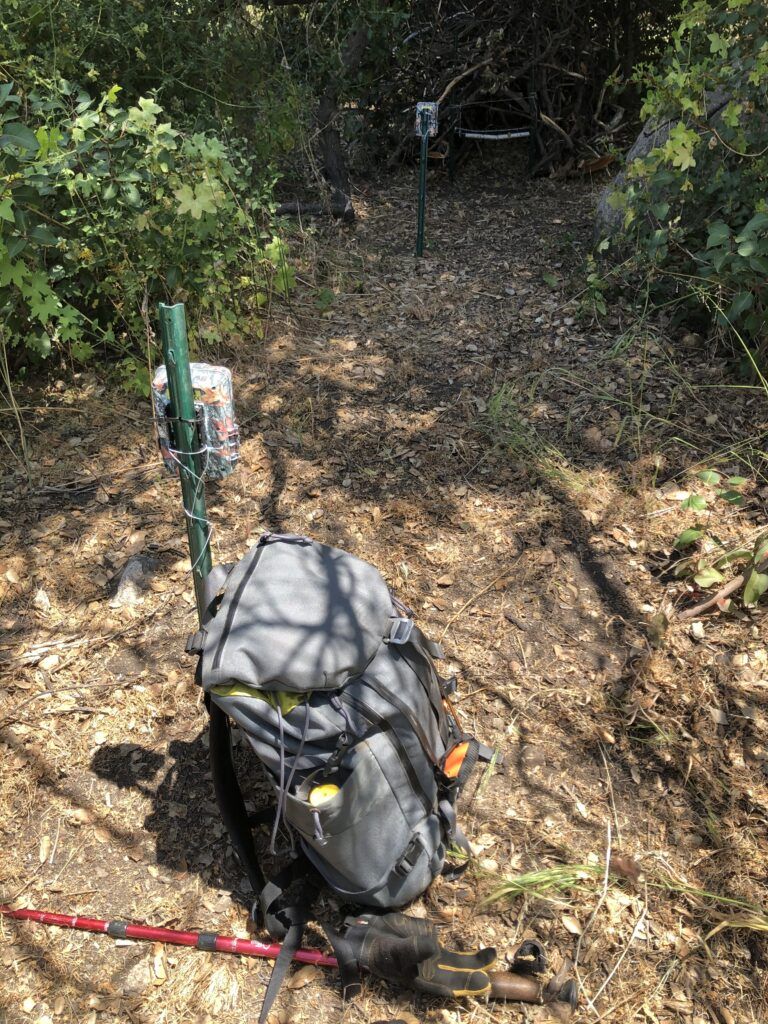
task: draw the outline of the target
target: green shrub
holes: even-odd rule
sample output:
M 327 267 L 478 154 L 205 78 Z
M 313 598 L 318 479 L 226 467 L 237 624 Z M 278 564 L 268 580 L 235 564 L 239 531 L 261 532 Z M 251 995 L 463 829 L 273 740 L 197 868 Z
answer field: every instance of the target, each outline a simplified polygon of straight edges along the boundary
M 748 0 L 698 1 L 686 4 L 666 57 L 658 68 L 641 68 L 638 78 L 646 89 L 643 116 L 661 124 L 672 121 L 667 140 L 628 168 L 626 184 L 612 199 L 624 213 L 624 228 L 635 241 L 635 265 L 644 269 L 660 298 L 678 298 L 707 308 L 721 325 L 735 328 L 752 346 L 765 349 L 768 299 L 768 197 L 765 186 L 768 169 L 768 24 L 763 3 Z M 706 121 L 707 97 L 712 104 L 713 94 L 722 96 L 726 103 L 719 116 Z
M 145 317 L 159 298 L 186 301 L 192 315 L 203 315 L 214 331 L 231 328 L 244 303 L 257 307 L 267 304 L 271 292 L 287 293 L 293 281 L 281 242 L 266 230 L 272 180 L 264 170 L 255 177 L 242 153 L 208 132 L 185 135 L 174 129 L 153 98 L 141 97 L 136 106 L 119 106 L 117 85 L 98 100 L 63 81 L 57 88 L 38 89 L 21 98 L 10 83 L 0 84 L 0 309 L 4 343 L 15 349 L 16 363 L 62 351 L 77 362 L 92 359 L 99 350 L 123 354 L 130 379 L 141 365 L 134 355 L 146 340 Z
M 49 0 L 4 0 L 0 5 L 0 65 L 2 76 L 12 80 L 25 92 L 50 89 L 51 80 L 65 79 L 83 84 L 93 95 L 103 95 L 118 81 L 125 105 L 135 105 L 142 96 L 152 95 L 178 130 L 191 131 L 214 129 L 217 134 L 245 138 L 260 165 L 273 164 L 296 145 L 296 121 L 302 108 L 305 82 L 296 80 L 282 55 L 278 33 L 267 30 L 267 7 L 207 0 L 159 3 L 142 0 L 94 4 L 94 0 L 58 0 L 52 9 Z M 291 8 L 284 19 L 295 19 L 297 11 Z

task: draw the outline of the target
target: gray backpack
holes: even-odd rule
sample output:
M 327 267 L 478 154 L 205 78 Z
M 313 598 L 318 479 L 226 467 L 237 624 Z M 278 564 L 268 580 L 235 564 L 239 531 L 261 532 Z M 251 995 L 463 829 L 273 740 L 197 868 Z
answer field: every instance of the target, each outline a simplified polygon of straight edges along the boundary
M 373 566 L 347 553 L 300 536 L 265 534 L 235 567 L 217 567 L 209 577 L 208 608 L 201 630 L 188 642 L 187 650 L 200 654 L 198 676 L 211 711 L 211 757 L 217 796 L 235 847 L 254 885 L 263 883 L 249 836 L 244 836 L 245 813 L 227 747 L 226 720 L 236 721 L 266 771 L 276 795 L 271 848 L 282 831 L 344 902 L 376 908 L 400 907 L 421 895 L 445 865 L 448 846 L 468 847 L 454 817 L 456 796 L 478 758 L 490 759 L 491 752 L 461 731 L 446 702 L 453 683 L 439 677 L 433 661 L 444 656 L 440 646 L 427 639 Z M 270 931 L 278 931 L 268 909 L 283 887 L 267 882 L 260 899 Z

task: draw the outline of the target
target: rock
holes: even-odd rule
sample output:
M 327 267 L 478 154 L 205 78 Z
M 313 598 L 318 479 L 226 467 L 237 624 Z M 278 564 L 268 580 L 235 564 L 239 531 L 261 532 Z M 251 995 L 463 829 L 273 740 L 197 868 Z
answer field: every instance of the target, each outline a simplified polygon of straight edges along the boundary
M 678 119 L 674 118 L 663 122 L 648 120 L 626 156 L 624 168 L 602 191 L 599 197 L 596 210 L 595 232 L 596 240 L 613 237 L 621 233 L 623 218 L 622 212 L 613 208 L 610 204 L 610 198 L 617 191 L 623 188 L 626 178 L 626 169 L 635 160 L 645 157 L 655 148 L 664 145 L 668 138 L 672 127 L 678 123 Z M 720 90 L 705 94 L 706 114 L 700 120 L 717 124 L 721 112 L 729 101 L 729 96 Z M 696 174 L 695 167 L 691 173 Z
M 146 956 L 135 962 L 125 972 L 119 971 L 113 978 L 114 986 L 124 998 L 134 998 L 143 994 L 151 984 L 151 962 Z
M 693 638 L 697 640 L 703 640 L 705 637 L 705 629 L 703 623 L 697 620 L 692 623 L 690 627 L 690 633 Z
M 45 590 L 41 587 L 36 592 L 33 598 L 32 605 L 38 610 L 44 613 L 50 612 L 51 602 Z
M 122 570 L 115 595 L 110 602 L 110 608 L 118 608 L 142 603 L 144 599 L 144 594 L 150 587 L 156 567 L 155 560 L 146 556 L 134 555 L 129 558 Z

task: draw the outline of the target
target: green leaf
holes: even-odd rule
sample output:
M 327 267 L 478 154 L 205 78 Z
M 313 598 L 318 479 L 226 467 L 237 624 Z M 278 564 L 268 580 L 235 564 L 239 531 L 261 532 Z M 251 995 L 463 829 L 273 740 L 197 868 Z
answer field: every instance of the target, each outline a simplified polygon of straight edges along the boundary
M 740 256 L 745 257 L 749 257 L 756 253 L 757 249 L 757 244 L 755 240 L 751 239 L 746 239 L 739 244 L 737 251 Z
M 35 352 L 42 357 L 46 358 L 50 355 L 52 347 L 50 337 L 45 333 L 37 334 L 28 335 L 25 343 L 27 348 Z
M 46 324 L 51 317 L 56 315 L 61 310 L 61 305 L 56 295 L 51 289 L 40 295 L 34 300 L 30 302 L 30 313 L 43 324 Z
M 718 484 L 721 480 L 721 475 L 715 471 L 709 470 L 703 470 L 696 474 L 698 479 L 705 483 L 705 484 L 712 485 Z
M 752 557 L 752 551 L 744 548 L 737 548 L 729 551 L 716 559 L 713 564 L 717 568 L 725 567 L 739 561 L 744 561 Z
M 81 339 L 71 343 L 71 351 L 73 358 L 79 362 L 86 362 L 92 358 L 95 353 L 95 349 L 91 343 Z
M 37 224 L 30 232 L 29 236 L 31 240 L 42 246 L 56 246 L 59 242 L 59 237 L 52 232 L 45 224 Z
M 706 247 L 708 249 L 721 245 L 728 241 L 730 234 L 730 228 L 724 221 L 717 221 L 710 226 Z
M 728 57 L 729 43 L 728 39 L 715 32 L 710 32 L 707 37 L 710 43 L 710 52 L 723 58 Z
M 28 273 L 26 265 L 21 261 L 14 261 L 8 258 L 0 259 L 0 287 L 4 287 L 13 282 L 18 287 L 23 287 Z
M 727 483 L 733 486 L 741 486 L 747 482 L 747 478 L 740 476 L 734 476 L 727 478 Z
M 695 493 L 688 496 L 681 504 L 681 508 L 685 510 L 692 509 L 695 511 L 704 511 L 707 507 L 707 502 L 705 498 Z
M 751 308 L 754 302 L 754 294 L 750 291 L 742 291 L 737 294 L 731 304 L 727 312 L 727 316 L 728 320 L 733 321 L 743 314 L 747 310 Z
M 134 184 L 130 183 L 122 186 L 122 193 L 127 203 L 134 208 L 139 208 L 142 204 L 141 196 L 138 190 Z
M 7 253 L 10 260 L 14 260 L 27 246 L 27 240 L 22 237 L 17 237 L 10 240 L 7 244 Z
M 188 185 L 183 185 L 173 193 L 179 204 L 177 213 L 182 214 L 189 213 L 193 219 L 199 220 L 204 213 L 215 213 L 217 208 L 215 199 L 216 194 L 210 183 L 197 183 L 194 190 Z
M 162 107 L 157 104 L 153 99 L 146 97 L 141 97 L 138 101 L 139 108 L 145 113 L 151 115 L 156 115 L 162 112 Z
M 674 542 L 674 547 L 679 549 L 689 546 L 697 541 L 704 535 L 704 531 L 699 528 L 688 528 L 680 533 Z
M 559 286 L 559 281 L 557 277 L 553 274 L 549 272 L 545 272 L 541 275 L 543 280 L 550 288 L 554 289 Z
M 747 223 L 743 229 L 737 240 L 740 240 L 750 234 L 755 234 L 764 230 L 768 225 L 768 213 L 764 212 L 759 212 L 754 215 Z
M 333 305 L 335 298 L 335 294 L 332 289 L 323 286 L 317 293 L 315 300 L 316 307 L 322 312 L 329 310 Z
M 762 534 L 756 541 L 754 547 L 753 560 L 755 565 L 759 566 L 764 561 L 768 558 L 768 534 Z
M 744 604 L 748 607 L 755 606 L 768 588 L 768 574 L 758 572 L 753 568 L 746 581 L 744 588 L 743 598 Z
M 0 149 L 5 148 L 18 148 L 32 152 L 36 152 L 39 147 L 39 143 L 34 133 L 24 125 L 18 122 L 6 123 L 3 127 L 3 133 L 0 137 Z
M 719 497 L 731 504 L 736 505 L 740 505 L 744 504 L 744 498 L 739 492 L 730 489 L 728 490 L 720 490 L 716 492 L 718 497 Z
M 697 132 L 679 120 L 670 131 L 664 147 L 664 155 L 671 160 L 673 166 L 683 171 L 687 170 L 696 166 L 696 160 L 693 153 L 700 140 Z
M 694 577 L 694 581 L 703 589 L 710 587 L 716 583 L 723 582 L 724 576 L 713 567 L 707 567 L 698 572 Z

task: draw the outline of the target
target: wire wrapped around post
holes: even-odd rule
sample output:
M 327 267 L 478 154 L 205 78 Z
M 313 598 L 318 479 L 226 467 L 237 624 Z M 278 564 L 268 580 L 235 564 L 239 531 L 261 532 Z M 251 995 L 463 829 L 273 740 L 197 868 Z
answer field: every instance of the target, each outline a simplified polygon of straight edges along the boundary
M 158 310 L 162 348 L 168 376 L 170 405 L 169 410 L 179 468 L 183 504 L 186 521 L 198 617 L 202 618 L 204 607 L 204 594 L 205 580 L 211 569 L 210 526 L 207 515 L 202 468 L 200 462 L 201 452 L 190 367 L 185 314 L 183 303 L 168 305 L 161 303 Z

